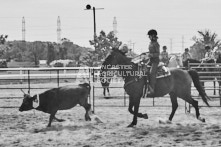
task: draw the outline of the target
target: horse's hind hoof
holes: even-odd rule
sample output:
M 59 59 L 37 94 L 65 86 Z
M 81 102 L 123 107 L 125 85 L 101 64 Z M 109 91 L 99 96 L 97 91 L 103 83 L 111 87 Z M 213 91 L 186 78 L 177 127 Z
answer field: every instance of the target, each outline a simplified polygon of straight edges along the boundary
M 148 119 L 148 115 L 147 114 L 143 114 L 143 118 L 146 119 Z
M 198 117 L 200 118 L 197 119 L 201 121 L 201 122 L 205 122 L 205 118 Z
M 58 119 L 57 121 L 60 122 L 64 122 L 66 120 L 62 119 Z
M 131 128 L 135 126 L 132 124 L 131 124 L 127 126 L 127 128 Z

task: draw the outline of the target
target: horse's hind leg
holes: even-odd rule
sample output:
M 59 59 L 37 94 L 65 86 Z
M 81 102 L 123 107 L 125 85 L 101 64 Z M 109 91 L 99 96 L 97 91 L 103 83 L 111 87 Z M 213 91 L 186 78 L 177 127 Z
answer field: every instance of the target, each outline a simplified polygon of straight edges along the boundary
M 170 115 L 169 120 L 172 121 L 174 115 L 178 107 L 177 98 L 176 94 L 172 92 L 170 93 L 170 97 L 172 105 L 172 111 Z
M 183 99 L 190 104 L 193 104 L 191 105 L 195 108 L 196 114 L 196 118 L 201 121 L 204 122 L 205 122 L 205 119 L 200 117 L 199 109 L 198 105 L 198 101 L 194 100 L 190 95 L 189 97 L 186 98 L 188 99 Z

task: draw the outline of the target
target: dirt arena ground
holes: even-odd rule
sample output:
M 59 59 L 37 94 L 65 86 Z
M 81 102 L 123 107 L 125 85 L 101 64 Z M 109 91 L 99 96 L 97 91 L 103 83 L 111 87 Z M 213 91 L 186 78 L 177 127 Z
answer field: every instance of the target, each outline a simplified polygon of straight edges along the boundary
M 201 117 L 206 119 L 205 123 L 198 121 L 195 117 L 195 112 L 192 108 L 191 114 L 185 114 L 184 102 L 179 99 L 179 107 L 171 124 L 165 123 L 159 123 L 159 120 L 165 122 L 168 118 L 171 111 L 171 104 L 169 99 L 156 99 L 155 105 L 166 105 L 170 107 L 150 107 L 144 105 L 152 105 L 152 100 L 146 99 L 141 100 L 142 107 L 140 107 L 140 112 L 148 114 L 149 119 L 145 119 L 139 118 L 137 126 L 133 128 L 127 128 L 133 117 L 127 110 L 127 107 L 122 107 L 124 103 L 122 98 L 120 99 L 115 98 L 111 99 L 106 99 L 99 97 L 95 103 L 103 106 L 95 107 L 95 114 L 104 122 L 102 123 L 98 122 L 96 117 L 92 115 L 92 121 L 88 122 L 84 121 L 84 116 L 85 110 L 79 106 L 72 109 L 58 112 L 56 116 L 67 121 L 61 122 L 53 122 L 52 127 L 48 128 L 46 127 L 49 119 L 49 115 L 42 112 L 32 110 L 27 112 L 19 112 L 17 108 L 10 108 L 6 109 L 0 108 L 0 147 L 11 147 L 15 146 L 22 147 L 29 147 L 33 146 L 38 147 L 56 146 L 67 147 L 97 147 L 101 146 L 106 147 L 125 147 L 129 146 L 134 147 L 151 147 L 160 146 L 164 147 L 179 146 L 192 146 L 196 147 L 200 146 L 211 147 L 221 146 L 221 107 L 212 108 L 204 107 L 200 108 Z M 8 105 L 21 104 L 21 99 L 14 101 L 14 104 L 11 104 L 12 99 L 1 101 L 1 105 Z M 107 105 L 119 105 L 119 107 L 111 107 Z M 219 101 L 210 103 L 219 103 Z M 206 105 L 200 102 L 201 104 L 205 106 Z
M 126 107 L 100 107 L 96 108 L 96 114 L 104 123 L 98 123 L 93 115 L 91 122 L 85 122 L 84 117 L 84 109 L 80 107 L 77 107 L 70 110 L 60 111 L 57 115 L 57 117 L 67 120 L 64 122 L 53 122 L 52 127 L 48 128 L 45 126 L 47 125 L 49 116 L 41 112 L 33 111 L 19 113 L 17 109 L 9 109 L 1 110 L 0 125 L 0 147 L 20 146 L 18 147 L 25 146 L 29 147 L 32 146 L 40 147 L 51 146 L 89 147 L 108 146 L 118 147 L 131 146 L 141 146 L 145 147 L 158 146 L 206 146 L 204 147 L 213 146 L 221 146 L 221 142 L 220 138 L 221 134 L 221 108 L 201 108 L 200 111 L 202 115 L 200 115 L 206 119 L 206 123 L 202 123 L 195 119 L 195 114 L 184 114 L 184 107 L 181 107 L 176 113 L 172 124 L 165 124 L 159 123 L 159 119 L 165 121 L 169 115 L 170 109 L 166 107 L 162 108 L 158 107 L 141 107 L 139 111 L 148 113 L 149 119 L 143 119 L 139 118 L 137 126 L 133 128 L 129 128 L 125 127 L 132 121 L 132 115 L 129 114 Z

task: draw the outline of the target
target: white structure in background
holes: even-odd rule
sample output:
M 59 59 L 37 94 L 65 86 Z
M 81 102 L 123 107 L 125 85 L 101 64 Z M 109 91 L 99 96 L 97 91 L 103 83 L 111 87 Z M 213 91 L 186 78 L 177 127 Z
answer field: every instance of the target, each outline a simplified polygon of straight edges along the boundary
M 61 25 L 60 16 L 58 16 L 57 23 L 57 42 L 58 44 L 61 43 Z
M 113 28 L 114 36 L 117 37 L 117 32 L 118 34 L 117 27 L 117 22 L 116 17 L 114 17 L 113 24 Z
M 22 41 L 25 41 L 25 30 L 26 32 L 25 27 L 25 18 L 23 16 L 22 21 Z
M 39 60 L 39 67 L 47 67 L 47 60 Z
M 64 60 L 58 59 L 60 60 L 56 60 L 52 61 L 49 65 L 53 67 L 55 67 L 53 66 L 57 63 L 62 63 L 64 66 L 65 68 L 69 63 L 73 62 L 73 60 L 69 60 L 69 59 Z

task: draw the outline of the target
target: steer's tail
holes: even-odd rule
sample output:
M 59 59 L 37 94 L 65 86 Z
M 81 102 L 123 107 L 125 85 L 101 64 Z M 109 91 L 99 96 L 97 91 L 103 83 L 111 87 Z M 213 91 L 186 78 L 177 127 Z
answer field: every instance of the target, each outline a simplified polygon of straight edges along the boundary
M 85 87 L 89 89 L 90 92 L 91 88 L 91 87 L 89 83 L 82 83 L 84 84 L 79 84 L 79 86 L 81 86 Z
M 204 89 L 201 85 L 200 83 L 199 76 L 196 70 L 189 70 L 188 72 L 190 75 L 193 81 L 194 85 L 198 91 L 200 95 L 201 96 L 203 101 L 205 102 L 207 106 L 209 106 L 208 102 L 206 101 L 211 99 L 207 96 L 207 95 Z

